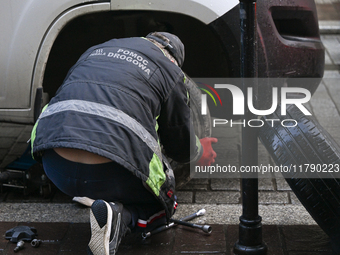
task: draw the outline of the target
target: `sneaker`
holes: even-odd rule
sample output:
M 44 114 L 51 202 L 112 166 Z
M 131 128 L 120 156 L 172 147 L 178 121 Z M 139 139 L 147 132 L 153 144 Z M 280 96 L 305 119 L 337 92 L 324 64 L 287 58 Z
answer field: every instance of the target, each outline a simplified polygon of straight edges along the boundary
M 90 215 L 91 233 L 91 237 L 90 241 L 88 245 L 88 255 L 114 255 L 117 251 L 121 240 L 125 235 L 128 231 L 128 227 L 124 223 L 122 220 L 123 205 L 119 203 L 108 203 L 102 200 L 96 200 L 92 205 Z

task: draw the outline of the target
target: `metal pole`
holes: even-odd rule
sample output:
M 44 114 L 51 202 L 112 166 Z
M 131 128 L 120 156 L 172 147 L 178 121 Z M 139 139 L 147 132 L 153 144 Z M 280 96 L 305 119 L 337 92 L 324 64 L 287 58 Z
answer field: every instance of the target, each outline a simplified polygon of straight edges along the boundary
M 242 178 L 242 200 L 243 212 L 240 218 L 239 229 L 239 239 L 234 248 L 234 254 L 240 255 L 243 254 L 254 254 L 258 255 L 267 254 L 267 248 L 262 239 L 262 220 L 258 213 L 258 185 L 257 172 L 252 176 L 246 176 L 246 178 Z M 248 94 L 247 90 L 248 86 L 253 88 L 254 99 L 255 105 L 257 100 L 257 84 L 256 80 L 257 74 L 257 31 L 256 8 L 256 0 L 240 0 L 240 15 L 241 37 L 241 78 L 243 79 L 242 86 L 243 93 L 246 99 Z M 247 105 L 247 101 L 245 99 L 245 114 L 244 119 L 245 123 L 242 128 L 242 166 L 258 166 L 258 161 L 257 129 L 247 126 L 248 120 L 258 118 L 250 112 Z

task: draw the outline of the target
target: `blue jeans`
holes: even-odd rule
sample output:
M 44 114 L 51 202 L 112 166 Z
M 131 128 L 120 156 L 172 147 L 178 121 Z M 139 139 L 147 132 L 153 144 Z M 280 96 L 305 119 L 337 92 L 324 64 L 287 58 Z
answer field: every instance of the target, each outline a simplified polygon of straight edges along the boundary
M 44 152 L 42 160 L 45 173 L 48 177 L 61 191 L 70 196 L 88 197 L 94 199 L 102 199 L 109 202 L 121 202 L 127 210 L 129 210 L 132 216 L 132 228 L 134 228 L 138 219 L 146 219 L 164 209 L 151 192 L 144 187 L 141 180 L 132 174 L 131 172 L 115 162 L 104 163 L 100 164 L 86 164 L 70 161 L 62 157 L 52 149 Z

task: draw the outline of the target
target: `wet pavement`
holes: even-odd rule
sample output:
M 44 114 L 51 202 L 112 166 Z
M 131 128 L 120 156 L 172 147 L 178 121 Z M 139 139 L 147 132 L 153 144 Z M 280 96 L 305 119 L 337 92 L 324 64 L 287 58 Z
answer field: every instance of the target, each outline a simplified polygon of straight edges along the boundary
M 209 235 L 195 229 L 179 226 L 143 240 L 140 235 L 133 235 L 124 240 L 119 249 L 118 254 L 222 254 L 229 255 L 233 254 L 232 249 L 238 238 L 238 229 L 239 217 L 242 213 L 241 198 L 241 187 L 239 179 L 193 179 L 178 192 L 180 206 L 175 215 L 176 219 L 192 213 L 202 208 L 206 208 L 207 214 L 192 222 L 212 225 L 213 232 Z M 3 236 L 7 230 L 18 225 L 34 226 L 37 230 L 38 237 L 42 242 L 38 248 L 33 248 L 28 241 L 17 254 L 60 254 L 69 255 L 85 254 L 85 250 L 90 237 L 89 211 L 87 207 L 72 202 L 70 198 L 51 186 L 51 190 L 46 197 L 42 196 L 39 188 L 24 195 L 23 189 L 3 188 L 0 198 L 0 232 Z M 269 178 L 259 179 L 259 213 L 263 219 L 263 239 L 268 247 L 268 255 L 311 255 L 315 254 L 326 255 L 333 254 L 329 239 L 309 215 L 281 176 L 274 175 Z M 330 81 L 324 80 L 317 90 L 308 106 L 312 113 L 340 145 L 340 89 L 334 81 L 339 80 L 340 60 L 340 0 L 316 0 L 323 42 L 326 49 L 326 56 L 325 77 L 330 77 Z M 0 124 L 1 130 L 7 130 L 0 134 L 1 142 L 0 149 L 1 169 L 19 156 L 26 147 L 31 127 L 11 124 Z M 220 131 L 228 141 L 225 151 L 227 158 L 236 165 L 240 163 L 240 128 L 224 130 L 221 128 L 214 131 L 217 136 Z M 13 254 L 16 244 L 0 238 L 0 255 Z M 274 164 L 263 146 L 259 143 L 259 162 Z M 1 149 L 10 146 L 10 150 Z
M 152 255 L 189 254 L 217 254 L 232 255 L 233 247 L 238 237 L 238 225 L 233 225 L 211 224 L 213 230 L 211 234 L 207 234 L 194 229 L 178 226 L 174 228 L 150 237 L 146 239 L 137 234 L 128 236 L 121 244 L 118 251 L 117 255 L 144 254 Z M 17 244 L 9 242 L 4 239 L 0 241 L 0 254 L 14 254 L 73 255 L 84 254 L 90 237 L 90 228 L 89 223 L 24 223 L 25 226 L 33 227 L 37 229 L 37 239 L 41 241 L 40 247 L 32 247 L 30 242 L 25 242 L 23 249 L 16 253 L 13 251 Z M 263 241 L 268 245 L 268 255 L 329 255 L 333 254 L 330 245 L 329 239 L 318 226 L 284 225 L 280 226 L 276 225 L 263 225 Z M 3 234 L 8 230 L 18 225 L 18 223 L 8 222 L 3 222 L 0 226 L 0 230 Z

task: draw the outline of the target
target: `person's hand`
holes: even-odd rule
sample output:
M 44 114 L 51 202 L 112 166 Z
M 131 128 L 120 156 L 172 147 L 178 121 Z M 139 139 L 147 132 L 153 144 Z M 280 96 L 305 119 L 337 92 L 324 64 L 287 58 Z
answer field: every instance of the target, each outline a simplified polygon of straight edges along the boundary
M 216 154 L 212 147 L 212 143 L 216 143 L 219 141 L 215 138 L 211 137 L 206 137 L 201 139 L 200 138 L 201 145 L 203 148 L 203 153 L 201 157 L 197 162 L 196 165 L 199 166 L 209 166 L 213 163 L 215 162 Z

